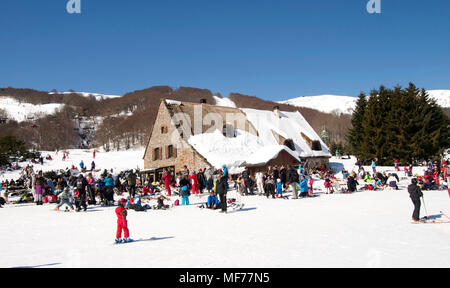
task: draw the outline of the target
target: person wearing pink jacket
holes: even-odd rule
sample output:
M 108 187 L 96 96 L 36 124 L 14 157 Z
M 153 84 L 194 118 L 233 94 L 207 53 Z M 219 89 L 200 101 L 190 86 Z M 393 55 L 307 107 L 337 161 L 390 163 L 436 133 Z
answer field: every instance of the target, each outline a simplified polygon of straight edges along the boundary
M 309 196 L 313 196 L 313 186 L 314 180 L 311 175 L 310 177 L 309 175 L 308 182 L 308 189 L 309 187 L 308 192 Z

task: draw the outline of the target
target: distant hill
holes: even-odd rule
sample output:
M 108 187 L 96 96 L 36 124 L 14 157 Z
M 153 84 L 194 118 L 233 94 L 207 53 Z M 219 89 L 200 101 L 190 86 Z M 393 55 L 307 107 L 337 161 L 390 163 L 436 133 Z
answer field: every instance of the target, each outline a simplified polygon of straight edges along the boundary
M 327 113 L 344 114 L 352 114 L 353 110 L 356 105 L 357 97 L 344 96 L 332 95 L 319 95 L 317 96 L 305 96 L 278 102 L 280 103 L 294 106 L 299 107 L 303 107 L 317 110 L 323 112 Z M 450 90 L 429 90 L 427 91 L 431 98 L 435 99 L 437 103 L 447 111 L 450 109 Z
M 330 139 L 335 142 L 343 142 L 348 129 L 351 125 L 351 113 L 355 104 L 356 98 L 345 96 L 324 95 L 309 97 L 301 97 L 285 101 L 275 102 L 237 93 L 231 93 L 228 98 L 213 94 L 210 90 L 188 87 L 155 86 L 150 88 L 133 91 L 122 96 L 70 91 L 62 92 L 53 91 L 49 92 L 30 89 L 6 88 L 0 88 L 0 136 L 13 135 L 22 140 L 32 148 L 43 150 L 50 150 L 74 148 L 86 148 L 102 146 L 106 149 L 126 149 L 135 146 L 145 146 L 153 126 L 161 99 L 168 99 L 191 102 L 200 102 L 203 98 L 208 103 L 223 106 L 271 110 L 278 105 L 282 111 L 299 111 L 316 131 L 320 135 L 324 127 L 328 132 Z M 430 95 L 437 100 L 439 104 L 449 108 L 444 109 L 450 116 L 450 90 L 430 90 Z

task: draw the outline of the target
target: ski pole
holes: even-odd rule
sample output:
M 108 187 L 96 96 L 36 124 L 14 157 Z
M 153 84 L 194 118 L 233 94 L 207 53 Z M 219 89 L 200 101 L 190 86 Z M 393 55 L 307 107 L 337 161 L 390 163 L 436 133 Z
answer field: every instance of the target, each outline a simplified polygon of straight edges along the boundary
M 422 198 L 423 202 L 426 215 L 426 219 L 428 219 L 428 214 L 425 203 L 425 202 L 423 195 Z

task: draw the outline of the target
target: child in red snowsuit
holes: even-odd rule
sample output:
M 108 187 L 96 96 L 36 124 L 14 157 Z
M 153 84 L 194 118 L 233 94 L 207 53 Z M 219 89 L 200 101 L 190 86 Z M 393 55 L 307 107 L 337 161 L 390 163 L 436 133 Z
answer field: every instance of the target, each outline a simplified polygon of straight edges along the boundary
M 199 190 L 198 187 L 199 187 L 197 175 L 196 175 L 194 171 L 193 174 L 188 178 L 191 180 L 192 190 L 192 194 L 199 194 Z
M 126 216 L 127 218 L 127 210 L 123 207 L 127 200 L 123 199 L 123 198 L 119 200 L 119 205 L 116 209 L 115 212 L 117 216 L 117 227 L 116 238 L 115 242 L 117 243 L 121 243 L 122 241 L 121 237 L 122 233 L 122 229 L 124 233 L 124 237 L 123 242 L 130 242 L 128 226 Z

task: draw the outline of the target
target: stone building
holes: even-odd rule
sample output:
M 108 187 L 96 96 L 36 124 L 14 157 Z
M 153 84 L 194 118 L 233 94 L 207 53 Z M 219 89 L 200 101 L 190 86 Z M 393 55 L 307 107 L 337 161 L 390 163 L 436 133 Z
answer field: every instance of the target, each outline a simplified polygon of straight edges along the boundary
M 221 168 L 225 164 L 231 172 L 239 172 L 245 166 L 252 167 L 253 171 L 265 169 L 268 165 L 297 164 L 307 159 L 316 165 L 320 164 L 327 168 L 330 154 L 327 148 L 299 112 L 282 112 L 275 107 L 274 111 L 267 111 L 219 106 L 205 103 L 190 103 L 163 99 L 160 104 L 155 123 L 144 154 L 144 169 L 158 180 L 164 171 L 179 172 L 186 166 L 191 171 L 196 171 L 209 167 Z

